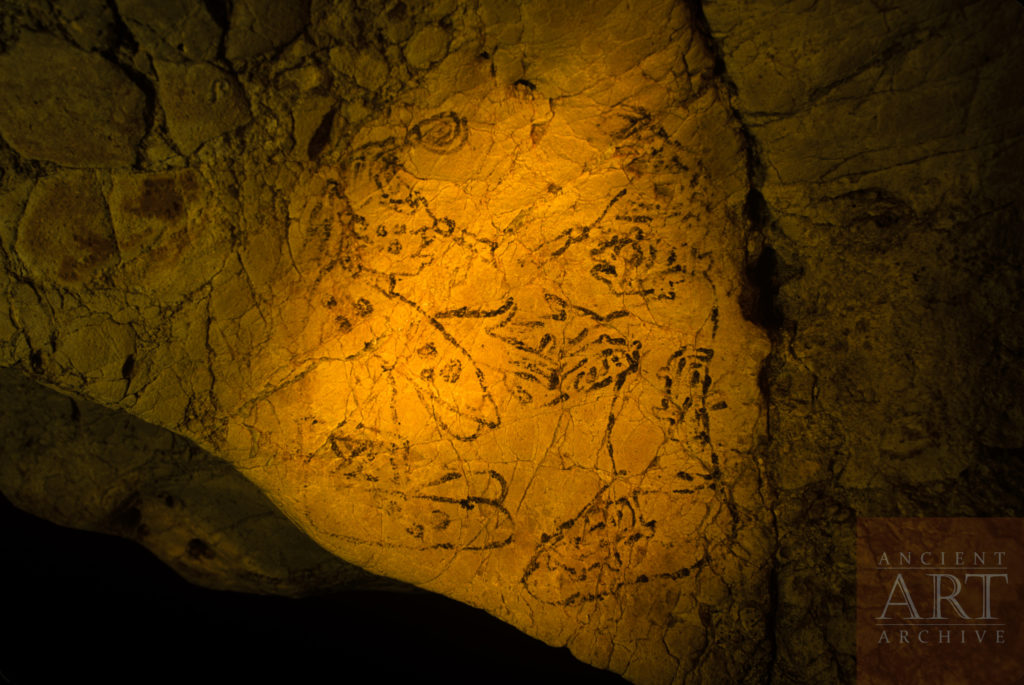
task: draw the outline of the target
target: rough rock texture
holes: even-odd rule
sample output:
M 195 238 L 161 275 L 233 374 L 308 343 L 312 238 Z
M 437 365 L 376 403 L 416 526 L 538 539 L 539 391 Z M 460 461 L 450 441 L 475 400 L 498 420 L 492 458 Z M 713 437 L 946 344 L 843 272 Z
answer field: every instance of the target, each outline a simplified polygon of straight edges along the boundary
M 165 61 L 208 61 L 216 58 L 221 39 L 221 30 L 205 3 L 191 2 L 187 0 L 163 0 L 159 2 L 150 2 L 146 0 L 121 0 L 116 3 L 122 20 L 142 49 L 154 59 Z
M 765 424 L 756 373 L 768 350 L 767 339 L 742 315 L 748 178 L 742 138 L 712 74 L 712 56 L 686 7 L 664 0 L 639 13 L 611 1 L 582 12 L 535 5 L 395 5 L 385 14 L 322 2 L 298 13 L 295 4 L 235 2 L 225 39 L 225 61 L 199 62 L 200 48 L 182 40 L 175 54 L 154 37 L 180 8 L 146 9 L 126 3 L 119 46 L 104 58 L 128 59 L 156 98 L 152 124 L 136 166 L 101 172 L 37 171 L 19 160 L 5 179 L 3 364 L 16 364 L 53 388 L 176 432 L 231 463 L 324 548 L 363 568 L 469 602 L 596 665 L 650 682 L 745 674 L 765 669 L 765 585 L 772 542 L 762 514 L 761 466 L 753 451 Z M 165 529 L 159 503 L 133 506 L 147 531 Z M 229 584 L 239 575 L 240 560 L 219 571 Z M 51 158 L 15 144 L 22 158 Z M 189 14 L 202 32 L 211 27 L 201 14 Z M 153 472 L 175 457 L 152 456 Z
M 16 43 L 0 56 L 0 135 L 24 157 L 77 167 L 108 167 L 129 166 L 135 159 L 136 147 L 145 130 L 146 103 L 144 94 L 121 69 L 97 54 L 83 51 L 55 36 L 27 31 L 18 36 Z
M 1024 155 L 1024 8 L 1012 2 L 822 3 L 735 2 L 707 1 L 703 7 L 734 94 L 732 102 L 755 147 L 764 237 L 772 250 L 761 265 L 779 294 L 772 317 L 777 332 L 766 378 L 770 401 L 770 473 L 777 499 L 778 557 L 777 682 L 851 682 L 854 675 L 854 521 L 857 516 L 1024 516 L 1024 416 L 1020 390 L 1024 376 L 1024 319 L 1021 314 L 1024 211 L 1020 180 Z
M 230 27 L 225 40 L 225 53 L 227 58 L 234 61 L 250 59 L 288 43 L 306 28 L 309 21 L 309 0 L 294 0 L 290 2 L 278 2 L 274 0 L 239 0 L 231 5 Z
M 5 496 L 20 508 L 66 526 L 118 535 L 139 541 L 189 581 L 212 588 L 289 595 L 352 587 L 409 589 L 396 582 L 376 577 L 327 553 L 284 518 L 259 490 L 227 464 L 171 432 L 81 399 L 77 401 L 38 385 L 15 369 L 1 369 L 0 422 L 0 478 Z
M 0 114 L 0 365 L 17 367 L 115 421 L 143 420 L 164 444 L 186 438 L 239 471 L 316 542 L 348 563 L 477 605 L 529 633 L 637 682 L 848 682 L 853 676 L 853 522 L 855 515 L 1017 513 L 1021 512 L 1020 318 L 1021 203 L 1014 174 L 1022 167 L 1021 9 L 1009 2 L 910 5 L 646 1 L 642 3 L 389 2 L 383 11 L 318 0 L 307 4 L 252 1 L 230 5 L 110 4 L 90 23 L 32 2 L 3 16 L 0 80 L 30 85 L 43 67 L 24 55 L 51 47 L 62 66 L 47 83 L 81 82 L 81 98 L 95 98 L 96 74 L 128 74 L 144 105 L 137 119 L 105 119 L 105 134 L 131 151 L 100 162 L 41 105 L 21 104 Z M 135 458 L 172 480 L 183 477 L 170 448 Z M 0 487 L 22 493 L 39 492 L 33 471 L 6 468 Z M 138 507 L 138 525 L 179 536 L 157 504 Z M 230 585 L 255 549 L 247 539 L 216 574 Z M 151 492 L 117 470 L 99 468 L 116 492 Z M 265 575 L 295 588 L 298 563 L 284 561 Z M 175 525 L 219 528 L 222 511 Z M 94 508 L 63 515 L 88 520 L 113 501 L 99 497 Z M 82 53 L 83 79 L 59 56 Z M 11 463 L 54 462 L 12 449 Z
M 192 154 L 203 143 L 246 124 L 251 118 L 248 104 L 243 90 L 233 75 L 224 70 L 206 63 L 196 63 L 154 62 L 157 76 L 157 89 L 162 104 L 169 136 L 179 151 L 185 154 Z

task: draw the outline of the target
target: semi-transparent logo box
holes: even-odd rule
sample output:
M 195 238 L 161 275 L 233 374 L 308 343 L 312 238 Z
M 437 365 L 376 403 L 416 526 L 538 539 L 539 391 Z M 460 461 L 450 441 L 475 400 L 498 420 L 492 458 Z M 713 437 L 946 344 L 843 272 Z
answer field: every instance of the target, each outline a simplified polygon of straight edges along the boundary
M 869 518 L 857 520 L 857 671 L 859 684 L 952 685 L 979 683 L 986 685 L 1024 685 L 1024 518 Z

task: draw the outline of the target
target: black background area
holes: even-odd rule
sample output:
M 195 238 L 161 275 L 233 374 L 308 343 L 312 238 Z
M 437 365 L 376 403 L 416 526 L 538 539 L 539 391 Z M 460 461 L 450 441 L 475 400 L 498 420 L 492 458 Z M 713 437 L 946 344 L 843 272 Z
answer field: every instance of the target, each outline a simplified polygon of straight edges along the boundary
M 438 595 L 424 593 L 352 592 L 299 600 L 208 590 L 187 583 L 144 548 L 128 540 L 60 527 L 17 510 L 0 496 L 0 570 L 3 634 L 0 638 L 0 684 L 129 683 L 370 683 L 625 683 L 621 678 L 576 661 L 566 649 L 551 648 L 480 611 Z

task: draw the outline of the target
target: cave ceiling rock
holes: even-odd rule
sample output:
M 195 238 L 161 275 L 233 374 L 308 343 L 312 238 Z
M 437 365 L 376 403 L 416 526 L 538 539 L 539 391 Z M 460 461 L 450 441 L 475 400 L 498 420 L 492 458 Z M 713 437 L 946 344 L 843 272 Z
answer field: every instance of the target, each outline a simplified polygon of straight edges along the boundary
M 614 1 L 576 7 L 549 3 L 396 3 L 385 14 L 322 1 L 287 17 L 282 3 L 234 2 L 223 61 L 202 62 L 186 40 L 177 56 L 139 30 L 139 52 L 152 60 L 157 112 L 147 149 L 163 144 L 181 154 L 134 156 L 141 133 L 130 120 L 121 131 L 129 151 L 93 172 L 14 165 L 3 179 L 4 286 L 9 310 L 0 341 L 0 364 L 18 366 L 47 386 L 175 432 L 232 464 L 316 542 L 348 563 L 479 606 L 529 633 L 639 682 L 680 682 L 762 671 L 770 663 L 765 635 L 772 540 L 757 450 L 765 424 L 757 372 L 768 351 L 767 338 L 740 311 L 748 237 L 746 146 L 688 6 L 666 0 L 649 0 L 642 9 Z M 0 132 L 22 156 L 76 166 L 82 161 L 38 154 L 0 120 Z M 166 16 L 124 5 L 128 26 L 159 26 Z M 43 202 L 58 193 L 82 202 Z M 195 31 L 210 30 L 199 12 Z
M 170 138 L 181 152 L 187 155 L 193 153 L 202 143 L 242 126 L 251 119 L 248 103 L 242 88 L 233 74 L 204 62 L 189 63 L 155 62 L 154 66 L 157 74 L 157 88 Z
M 116 4 L 121 18 L 142 50 L 154 59 L 165 61 L 211 61 L 216 58 L 222 32 L 215 19 L 209 12 L 207 3 L 195 2 L 188 0 L 163 0 L 159 2 L 150 2 L 146 0 L 118 0 Z
M 99 52 L 113 48 L 117 42 L 116 14 L 113 8 L 104 0 L 65 0 L 50 9 L 53 14 L 41 13 L 34 17 L 49 33 L 68 36 L 82 51 Z M 25 3 L 20 7 L 14 3 L 9 3 L 7 10 L 27 9 L 31 12 L 43 9 L 43 5 Z
M 0 58 L 0 135 L 24 157 L 53 162 L 70 167 L 118 167 L 131 165 L 135 160 L 138 144 L 145 132 L 146 100 L 144 94 L 123 71 L 96 53 L 84 51 L 57 37 L 48 34 L 25 31 Z
M 780 542 L 778 635 L 794 636 L 778 643 L 779 682 L 843 682 L 854 678 L 854 524 L 857 516 L 1020 516 L 1020 468 L 1009 456 L 1024 443 L 1020 353 L 1024 324 L 1020 311 L 1024 251 L 1020 175 L 1024 163 L 1024 51 L 1024 8 L 1016 2 L 862 2 L 824 3 L 706 0 L 702 5 L 733 90 L 732 104 L 756 144 L 766 237 L 778 257 L 774 280 L 783 324 L 765 378 L 770 389 L 770 478 L 777 487 Z
M 225 40 L 225 53 L 228 60 L 241 61 L 253 58 L 286 44 L 307 28 L 309 20 L 309 0 L 297 0 L 290 2 L 281 2 L 274 0 L 239 0 L 231 4 L 231 12 L 228 31 Z
M 262 492 L 221 459 L 207 453 L 180 436 L 126 414 L 80 399 L 73 399 L 39 385 L 19 371 L 8 367 L 0 370 L 0 381 L 5 392 L 0 395 L 0 481 L 5 496 L 21 509 L 62 525 L 125 537 L 139 542 L 187 580 L 209 588 L 295 596 L 356 588 L 409 590 L 408 586 L 372 575 L 343 561 L 315 544 L 276 509 Z

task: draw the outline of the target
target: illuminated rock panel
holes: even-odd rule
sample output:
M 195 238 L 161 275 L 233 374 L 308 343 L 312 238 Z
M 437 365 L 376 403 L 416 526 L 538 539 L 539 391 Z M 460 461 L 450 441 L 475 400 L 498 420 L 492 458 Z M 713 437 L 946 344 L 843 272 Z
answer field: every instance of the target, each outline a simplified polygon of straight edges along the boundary
M 81 0 L 55 8 L 39 3 L 8 4 L 0 20 L 0 359 L 76 402 L 4 374 L 6 459 L 1 484 L 12 499 L 51 518 L 137 537 L 186 575 L 211 585 L 294 593 L 364 578 L 346 563 L 455 597 L 635 682 L 841 681 L 852 673 L 852 571 L 845 553 L 857 515 L 1020 513 L 1012 456 L 1021 444 L 1019 317 L 1005 316 L 1019 301 L 1020 21 L 1016 4 L 824 4 L 703 2 L 388 2 L 382 11 L 339 2 L 105 3 Z M 65 469 L 23 397 L 53 409 L 52 433 L 64 437 L 99 485 L 74 504 L 76 467 Z M 335 563 L 287 524 L 284 516 L 340 560 Z M 70 405 L 95 418 L 79 433 Z M 124 460 L 96 460 L 107 446 Z M 229 493 L 239 507 L 211 506 Z

